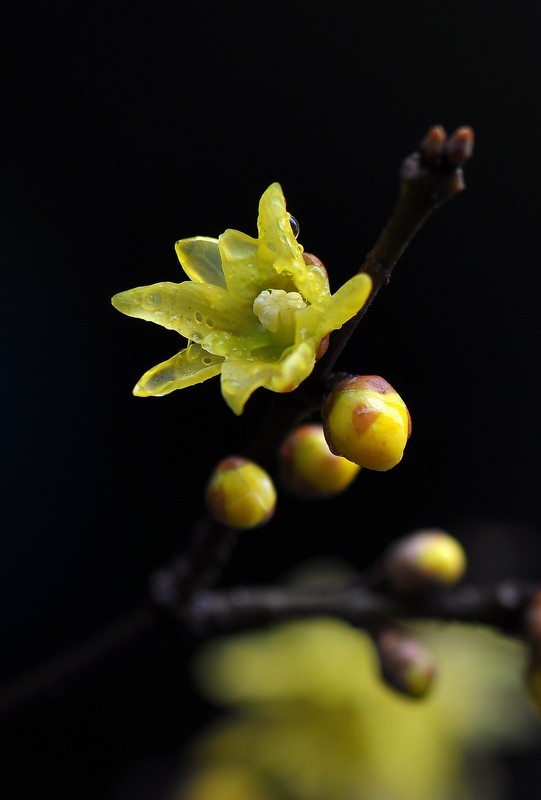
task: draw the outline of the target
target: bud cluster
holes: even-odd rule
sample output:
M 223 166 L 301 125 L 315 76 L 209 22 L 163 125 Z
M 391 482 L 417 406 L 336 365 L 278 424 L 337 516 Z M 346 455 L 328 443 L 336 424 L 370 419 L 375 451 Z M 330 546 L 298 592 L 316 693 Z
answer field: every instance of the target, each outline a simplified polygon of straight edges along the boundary
M 450 587 L 462 579 L 466 566 L 466 558 L 462 547 L 456 539 L 441 529 L 422 529 L 398 540 L 389 547 L 382 560 L 380 579 L 390 590 L 414 599 L 436 588 Z M 418 698 L 425 696 L 431 688 L 436 675 L 436 667 L 432 655 L 414 635 L 393 624 L 387 624 L 374 631 L 373 637 L 379 659 L 381 676 L 388 685 L 405 695 Z
M 278 451 L 277 476 L 284 490 L 293 495 L 305 499 L 328 498 L 344 492 L 352 483 L 362 468 L 385 472 L 401 460 L 411 429 L 411 421 L 406 405 L 390 384 L 378 375 L 348 377 L 340 381 L 322 403 L 321 422 L 306 423 L 291 431 L 282 443 Z M 207 509 L 217 521 L 230 527 L 248 529 L 264 524 L 272 517 L 276 503 L 276 492 L 270 475 L 258 465 L 239 456 L 232 456 L 221 461 L 209 479 L 206 493 Z

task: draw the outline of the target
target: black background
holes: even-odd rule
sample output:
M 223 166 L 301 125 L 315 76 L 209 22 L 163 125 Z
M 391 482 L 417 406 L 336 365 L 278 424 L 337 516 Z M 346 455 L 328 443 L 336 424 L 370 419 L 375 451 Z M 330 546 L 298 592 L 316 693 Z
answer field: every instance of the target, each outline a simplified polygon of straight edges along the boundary
M 173 354 L 181 344 L 174 333 L 120 316 L 109 304 L 111 294 L 140 284 L 183 279 L 173 248 L 176 239 L 198 234 L 217 236 L 230 226 L 254 235 L 258 200 L 267 185 L 278 180 L 301 227 L 300 242 L 325 261 L 334 289 L 354 272 L 384 224 L 397 196 L 399 165 L 431 124 L 474 126 L 477 150 L 466 174 L 467 191 L 438 212 L 411 245 L 341 361 L 343 369 L 386 376 L 409 404 L 414 432 L 402 463 L 389 474 L 364 473 L 346 497 L 313 506 L 283 499 L 272 524 L 242 538 L 224 582 L 271 582 L 312 555 L 336 554 L 363 568 L 393 538 L 418 526 L 439 525 L 457 533 L 471 552 L 471 577 L 540 576 L 540 485 L 539 274 L 539 12 L 533 3 L 463 4 L 373 2 L 354 4 L 195 3 L 23 5 L 6 17 L 2 33 L 2 204 L 0 321 L 2 357 L 2 673 L 6 680 L 93 632 L 144 598 L 148 574 L 184 545 L 202 507 L 201 488 L 215 460 L 241 449 L 266 406 L 258 392 L 239 420 L 220 401 L 218 380 L 157 400 L 132 398 L 131 387 L 146 369 Z M 86 676 L 72 692 L 4 723 L 7 797 L 159 798 L 160 779 L 209 711 L 189 686 L 189 645 L 169 642 L 137 649 L 99 675 Z M 514 797 L 530 796 L 521 787 L 526 764 L 515 770 Z M 151 774 L 148 793 L 139 769 Z

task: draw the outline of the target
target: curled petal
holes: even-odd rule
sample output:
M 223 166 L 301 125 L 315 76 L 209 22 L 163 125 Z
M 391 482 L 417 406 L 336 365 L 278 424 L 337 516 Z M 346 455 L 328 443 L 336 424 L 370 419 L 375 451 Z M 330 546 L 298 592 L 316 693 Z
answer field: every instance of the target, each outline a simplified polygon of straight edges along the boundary
M 274 182 L 262 195 L 259 206 L 258 230 L 259 234 L 259 257 L 262 261 L 270 264 L 275 274 L 290 281 L 308 302 L 317 306 L 329 293 L 326 271 L 316 264 L 307 265 L 303 258 L 303 249 L 295 237 L 280 184 Z
M 358 313 L 364 306 L 370 294 L 372 287 L 372 281 L 367 273 L 359 273 L 349 280 L 332 295 L 330 304 L 321 318 L 317 327 L 316 335 L 321 338 L 332 330 L 336 330 Z
M 364 273 L 355 276 L 340 288 L 332 297 L 328 297 L 326 306 L 323 311 L 312 305 L 300 310 L 296 317 L 296 341 L 300 342 L 315 338 L 318 343 L 332 331 L 338 329 L 356 314 L 364 305 L 370 293 L 372 284 L 370 277 Z
M 170 393 L 175 390 L 185 388 L 202 382 L 220 373 L 224 359 L 208 353 L 195 343 L 190 345 L 168 360 L 159 364 L 145 373 L 135 387 L 133 393 L 137 396 L 145 397 L 150 396 L 162 396 Z
M 197 236 L 177 241 L 175 245 L 176 252 L 182 267 L 189 278 L 194 281 L 216 285 L 225 288 L 226 284 L 225 277 L 223 272 L 218 240 L 209 237 Z
M 315 341 L 303 343 L 291 349 L 287 355 L 277 362 L 251 361 L 229 358 L 223 363 L 221 381 L 222 395 L 235 414 L 239 415 L 243 412 L 244 406 L 251 395 L 257 388 L 262 387 L 281 393 L 293 391 L 312 371 L 315 361 Z

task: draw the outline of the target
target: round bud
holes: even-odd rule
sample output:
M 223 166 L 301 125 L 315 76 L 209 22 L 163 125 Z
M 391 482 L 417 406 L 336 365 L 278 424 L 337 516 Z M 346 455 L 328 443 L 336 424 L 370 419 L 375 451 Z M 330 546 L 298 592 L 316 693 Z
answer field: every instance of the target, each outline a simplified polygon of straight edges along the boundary
M 326 441 L 322 425 L 314 423 L 300 426 L 287 437 L 279 450 L 279 477 L 285 489 L 296 496 L 307 498 L 325 498 L 341 493 L 350 485 L 360 470 L 359 466 L 331 452 Z
M 445 531 L 437 529 L 425 529 L 399 540 L 390 547 L 384 561 L 385 575 L 394 589 L 403 592 L 420 592 L 436 586 L 451 586 L 458 582 L 463 576 L 466 566 L 466 556 L 460 543 Z
M 535 591 L 533 595 L 529 600 L 524 611 L 524 630 L 526 638 L 540 655 L 541 653 L 541 591 Z
M 431 652 L 411 634 L 397 627 L 393 626 L 379 630 L 374 635 L 374 641 L 379 658 L 381 676 L 386 683 L 400 693 L 415 698 L 420 698 L 426 696 L 433 684 L 436 673 L 435 661 Z
M 541 713 L 541 662 L 535 652 L 531 654 L 530 660 L 525 673 L 525 683 L 530 697 L 538 713 Z
M 534 704 L 538 713 L 541 713 L 541 591 L 537 590 L 529 600 L 524 611 L 524 634 L 529 653 L 529 661 L 525 675 L 525 681 L 530 697 Z
M 221 461 L 212 472 L 206 488 L 206 501 L 209 512 L 217 521 L 229 527 L 240 529 L 248 529 L 260 526 L 269 520 L 274 513 L 276 502 L 276 491 L 273 483 L 266 471 L 253 462 L 238 456 L 231 456 Z
M 379 376 L 372 375 L 346 378 L 335 387 L 323 403 L 322 416 L 325 435 L 331 451 L 346 458 L 362 467 L 378 471 L 386 471 L 400 462 L 406 444 L 411 432 L 411 420 L 405 403 L 389 383 Z

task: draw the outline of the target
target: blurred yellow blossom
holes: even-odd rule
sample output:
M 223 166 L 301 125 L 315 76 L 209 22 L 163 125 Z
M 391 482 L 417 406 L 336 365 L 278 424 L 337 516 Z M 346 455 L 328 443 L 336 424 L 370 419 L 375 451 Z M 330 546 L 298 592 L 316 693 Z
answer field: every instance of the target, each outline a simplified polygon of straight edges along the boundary
M 270 630 L 218 640 L 206 646 L 197 658 L 195 673 L 200 686 L 209 698 L 234 712 L 205 733 L 194 748 L 192 781 L 181 790 L 174 800 L 226 800 L 230 795 L 215 781 L 211 795 L 200 791 L 220 770 L 242 784 L 245 796 L 250 800 L 269 797 L 273 800 L 470 800 L 482 798 L 482 787 L 464 767 L 464 755 L 472 751 L 490 756 L 499 747 L 514 745 L 539 732 L 538 721 L 524 694 L 522 684 L 523 646 L 486 628 L 427 622 L 413 627 L 435 653 L 439 664 L 439 680 L 429 698 L 419 701 L 395 693 L 378 679 L 376 657 L 370 637 L 342 621 L 325 618 L 282 624 Z
M 221 374 L 222 396 L 236 414 L 241 414 L 248 398 L 260 386 L 279 393 L 293 391 L 313 371 L 319 344 L 330 332 L 339 328 L 363 307 L 371 290 L 371 278 L 365 274 L 355 275 L 331 296 L 326 271 L 316 260 L 303 257 L 303 248 L 296 240 L 280 184 L 274 183 L 264 193 L 259 204 L 258 239 L 235 230 L 227 230 L 217 239 L 199 236 L 176 242 L 176 251 L 182 266 L 190 280 L 179 284 L 164 282 L 119 293 L 112 298 L 113 306 L 127 315 L 151 321 L 178 332 L 188 340 L 188 346 L 170 359 L 156 366 L 143 375 L 133 391 L 138 396 L 161 396 Z

